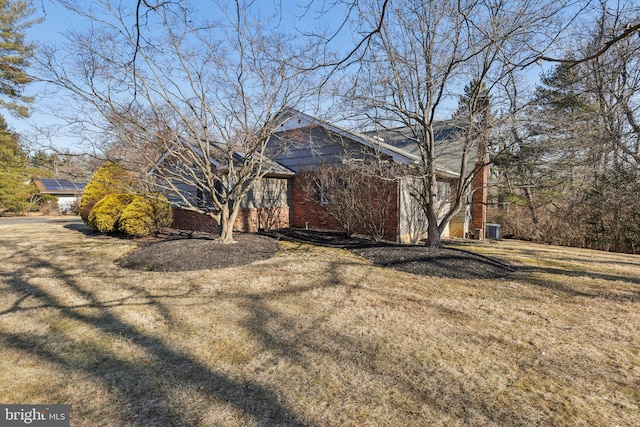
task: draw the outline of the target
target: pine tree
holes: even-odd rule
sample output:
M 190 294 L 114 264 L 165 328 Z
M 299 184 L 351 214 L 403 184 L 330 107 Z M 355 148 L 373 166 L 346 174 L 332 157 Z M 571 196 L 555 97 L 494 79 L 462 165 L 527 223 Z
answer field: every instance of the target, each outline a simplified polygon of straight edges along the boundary
M 25 31 L 39 21 L 30 17 L 35 13 L 27 0 L 0 0 L 0 106 L 14 114 L 23 117 L 28 117 L 28 109 L 25 104 L 32 102 L 32 98 L 23 94 L 24 87 L 33 80 L 26 70 L 30 64 L 29 60 L 34 56 L 34 45 L 25 41 Z
M 12 212 L 23 212 L 27 207 L 32 189 L 28 184 L 30 177 L 27 170 L 28 162 L 27 154 L 20 147 L 17 135 L 8 131 L 6 123 L 0 115 L 0 209 Z

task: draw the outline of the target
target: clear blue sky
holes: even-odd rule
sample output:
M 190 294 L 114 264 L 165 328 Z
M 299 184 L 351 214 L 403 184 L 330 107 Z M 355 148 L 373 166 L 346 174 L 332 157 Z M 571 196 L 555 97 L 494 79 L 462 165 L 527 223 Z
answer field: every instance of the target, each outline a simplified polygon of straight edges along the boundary
M 51 140 L 57 148 L 69 148 L 76 152 L 78 150 L 72 146 L 78 142 L 73 135 L 65 134 L 63 122 L 47 113 L 53 105 L 56 109 L 65 109 L 59 99 L 54 99 L 50 97 L 44 84 L 34 83 L 28 86 L 26 93 L 36 97 L 36 102 L 31 106 L 32 114 L 29 119 L 20 119 L 4 113 L 11 128 L 30 139 L 36 135 L 40 141 L 47 142 L 47 137 L 37 132 L 35 127 L 42 126 L 62 126 Z M 38 44 L 65 40 L 61 34 L 73 29 L 81 30 L 87 27 L 86 21 L 81 20 L 51 0 L 36 0 L 33 5 L 37 10 L 37 15 L 44 18 L 43 22 L 32 27 L 27 34 L 27 39 Z M 309 0 L 257 0 L 257 4 L 264 5 L 265 10 L 273 11 L 274 5 L 282 5 L 281 25 L 284 31 L 289 31 L 295 26 L 300 29 L 312 30 L 314 26 L 321 25 L 336 29 L 341 22 L 345 11 L 336 9 L 327 14 L 322 16 L 322 22 L 318 21 L 318 12 L 313 10 L 308 11 L 301 21 L 300 16 L 306 11 L 301 6 L 308 4 Z M 343 30 L 339 39 L 334 42 L 346 51 L 353 46 L 352 36 L 347 31 Z M 536 79 L 542 69 L 533 66 L 531 74 L 532 79 Z M 207 0 L 200 2 L 190 2 L 200 7 L 206 7 L 211 3 Z M 333 3 L 328 1 L 318 1 L 317 5 Z M 135 0 L 126 0 L 133 4 Z
M 75 151 L 73 146 L 78 141 L 64 130 L 65 126 L 64 122 L 48 113 L 52 109 L 64 109 L 64 105 L 60 105 L 60 99 L 53 99 L 47 85 L 35 82 L 27 86 L 25 91 L 27 95 L 35 96 L 36 100 L 30 107 L 32 115 L 27 119 L 15 117 L 6 112 L 2 113 L 6 118 L 10 128 L 16 131 L 27 139 L 32 140 L 36 137 L 43 142 L 49 140 L 47 136 L 40 132 L 35 128 L 46 126 L 59 126 L 55 136 L 50 139 L 57 148 L 69 148 Z M 43 22 L 39 23 L 28 30 L 27 35 L 28 40 L 37 44 L 56 42 L 65 42 L 62 34 L 70 30 L 81 30 L 87 28 L 87 21 L 79 18 L 52 0 L 34 1 L 33 5 L 37 11 L 36 16 L 43 18 Z M 311 30 L 313 26 L 318 24 L 317 20 L 318 14 L 314 11 L 307 11 L 306 15 L 303 6 L 307 4 L 309 0 L 259 0 L 256 4 L 263 6 L 268 13 L 273 13 L 274 5 L 281 6 L 282 13 L 280 24 L 284 31 L 290 31 L 295 27 Z M 331 25 L 336 26 L 340 23 L 340 11 L 336 9 L 322 17 Z M 210 1 L 190 2 L 193 6 L 205 8 L 210 7 Z M 342 31 L 343 45 L 349 45 L 350 41 L 347 32 Z M 133 4 L 135 0 L 127 0 Z

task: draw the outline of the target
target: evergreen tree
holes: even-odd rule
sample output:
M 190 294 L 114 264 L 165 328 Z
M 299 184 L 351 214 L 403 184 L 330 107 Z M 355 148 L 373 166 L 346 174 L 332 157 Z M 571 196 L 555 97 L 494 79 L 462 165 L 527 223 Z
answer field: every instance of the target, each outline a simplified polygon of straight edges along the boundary
M 108 162 L 99 169 L 98 169 L 84 189 L 80 206 L 80 215 L 84 221 L 87 221 L 90 213 L 94 206 L 104 197 L 110 194 L 125 193 L 131 192 L 134 186 L 134 182 L 130 173 L 117 163 L 112 162 Z
M 33 80 L 26 70 L 30 64 L 29 60 L 34 56 L 34 45 L 26 42 L 24 32 L 39 20 L 30 18 L 35 13 L 29 2 L 24 0 L 0 0 L 0 106 L 14 114 L 23 117 L 28 117 L 28 109 L 25 105 L 34 99 L 23 94 L 24 87 Z
M 463 94 L 459 96 L 458 107 L 454 113 L 453 118 L 461 121 L 468 121 L 472 117 L 474 122 L 481 121 L 482 117 L 481 115 L 485 113 L 490 114 L 491 97 L 484 81 L 478 82 L 478 79 L 473 79 L 469 84 L 465 85 Z
M 8 130 L 5 120 L 0 115 L 0 210 L 12 212 L 23 212 L 29 207 L 29 203 L 33 195 L 38 193 L 36 186 L 30 183 L 31 175 L 31 171 L 28 167 L 28 158 L 27 154 L 20 146 L 18 136 Z

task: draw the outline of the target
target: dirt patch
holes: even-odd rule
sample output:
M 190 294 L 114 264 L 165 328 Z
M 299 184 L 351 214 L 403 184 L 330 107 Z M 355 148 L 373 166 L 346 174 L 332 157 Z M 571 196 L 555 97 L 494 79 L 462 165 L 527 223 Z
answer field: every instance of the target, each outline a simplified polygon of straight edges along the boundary
M 244 265 L 273 257 L 278 250 L 277 241 L 268 237 L 252 234 L 235 234 L 236 243 L 227 245 L 216 242 L 215 237 L 209 235 L 165 234 L 141 241 L 141 246 L 118 261 L 118 265 L 125 268 L 148 271 L 188 271 L 223 268 Z
M 430 248 L 418 245 L 401 245 L 390 242 L 376 242 L 369 239 L 358 237 L 347 237 L 341 233 L 306 230 L 284 230 L 270 235 L 281 239 L 304 242 L 345 249 L 370 261 L 375 265 L 420 275 L 464 279 L 504 277 L 514 271 L 513 267 L 495 259 L 455 248 Z

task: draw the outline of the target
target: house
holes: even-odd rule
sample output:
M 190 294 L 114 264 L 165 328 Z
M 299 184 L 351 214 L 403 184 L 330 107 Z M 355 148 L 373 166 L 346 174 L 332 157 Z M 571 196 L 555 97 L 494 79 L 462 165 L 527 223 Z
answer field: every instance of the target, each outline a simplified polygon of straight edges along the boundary
M 269 141 L 269 159 L 265 165 L 267 173 L 254 187 L 243 201 L 235 226 L 236 230 L 254 232 L 260 229 L 298 227 L 325 230 L 339 230 L 340 227 L 327 211 L 322 201 L 309 197 L 305 184 L 314 179 L 314 173 L 327 164 L 337 167 L 351 161 L 379 160 L 408 169 L 420 163 L 420 155 L 417 145 L 408 141 L 402 128 L 366 133 L 358 133 L 290 109 L 282 118 L 281 124 Z M 392 183 L 380 181 L 379 185 L 391 186 L 392 197 L 387 200 L 384 234 L 385 239 L 406 243 L 416 241 L 426 236 L 426 219 L 414 195 L 418 184 L 416 178 L 409 173 L 401 173 Z M 466 205 L 444 231 L 442 237 L 483 237 L 486 223 L 486 187 L 488 174 L 482 154 L 477 157 L 473 154 L 468 160 L 467 171 L 475 170 Z M 450 202 L 450 195 L 459 178 L 461 142 L 455 127 L 451 122 L 440 122 L 435 127 L 435 136 L 437 144 L 436 171 L 440 207 L 446 208 Z M 216 228 L 209 218 L 180 208 L 179 198 L 167 195 L 176 207 L 174 227 L 210 231 Z M 194 186 L 180 189 L 196 198 L 199 192 Z
M 240 202 L 240 208 L 234 226 L 234 231 L 247 232 L 255 232 L 259 230 L 288 228 L 290 224 L 290 208 L 292 204 L 291 189 L 291 182 L 294 175 L 293 171 L 270 159 L 263 159 L 262 164 L 264 175 L 255 182 L 247 194 Z M 172 164 L 168 151 L 156 163 L 148 172 L 149 175 L 160 175 L 161 168 L 167 178 L 176 177 L 170 184 L 158 182 L 158 191 L 165 195 L 174 208 L 172 227 L 182 229 L 215 233 L 219 230 L 215 220 L 209 216 L 192 210 L 193 205 L 200 210 L 215 210 L 212 200 L 208 199 L 205 192 L 198 188 L 198 184 L 192 176 L 196 171 L 189 170 L 191 166 L 184 168 L 179 165 Z M 217 160 L 224 157 L 228 148 L 224 143 L 213 141 L 200 141 L 199 145 L 181 138 L 177 144 L 191 144 L 190 150 L 201 156 L 199 147 L 204 142 L 210 155 L 210 162 L 215 169 L 225 167 Z M 238 169 L 244 160 L 242 152 L 235 152 L 232 161 Z
M 87 182 L 77 182 L 63 179 L 47 178 L 42 178 L 36 177 L 32 180 L 39 190 L 41 194 L 51 195 L 57 198 L 58 211 L 61 213 L 71 213 L 81 197 Z

